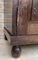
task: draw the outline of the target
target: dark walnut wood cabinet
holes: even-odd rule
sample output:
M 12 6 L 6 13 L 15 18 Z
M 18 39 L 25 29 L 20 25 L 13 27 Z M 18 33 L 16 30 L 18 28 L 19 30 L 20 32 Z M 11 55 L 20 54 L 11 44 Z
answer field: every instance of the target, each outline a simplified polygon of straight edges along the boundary
M 34 44 L 37 44 L 38 42 L 38 0 L 5 0 L 4 3 L 4 7 L 5 5 L 4 10 L 4 19 L 5 17 L 4 22 L 4 30 L 5 28 L 4 33 L 5 39 L 9 40 L 8 41 L 12 46 L 12 54 L 14 58 L 15 56 L 15 58 L 20 56 L 21 50 L 20 45 Z

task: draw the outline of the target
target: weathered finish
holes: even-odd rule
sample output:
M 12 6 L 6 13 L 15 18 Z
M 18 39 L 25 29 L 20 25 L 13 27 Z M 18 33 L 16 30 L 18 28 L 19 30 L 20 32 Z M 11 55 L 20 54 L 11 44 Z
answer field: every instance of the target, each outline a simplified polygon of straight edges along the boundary
M 28 23 L 30 19 L 31 11 L 31 5 L 32 1 L 30 0 L 19 0 L 19 2 L 18 13 L 17 26 L 17 32 L 18 36 L 19 34 L 23 35 L 21 34 L 27 34 Z
M 38 42 L 38 34 L 34 35 L 36 34 L 32 34 L 21 36 L 13 36 L 9 35 L 9 34 L 5 29 L 5 34 L 9 42 L 9 44 L 14 45 L 12 46 L 18 45 L 22 45 L 33 44 L 37 44 Z
M 38 34 L 38 2 L 37 4 L 38 1 L 36 0 L 19 0 L 19 4 L 18 13 L 17 26 L 17 34 L 19 35 L 32 34 Z M 31 21 L 30 19 L 31 17 Z M 32 9 L 32 10 L 31 11 L 31 9 Z M 31 16 L 31 14 L 32 14 L 32 15 Z
M 9 28 L 7 30 L 5 30 L 5 34 L 12 45 L 25 45 L 25 44 L 33 44 L 33 43 L 38 43 L 38 13 L 36 13 L 36 15 L 33 15 L 35 12 L 38 12 L 38 3 L 37 3 L 38 1 L 37 0 L 18 0 L 19 1 L 19 5 L 18 4 L 14 5 L 15 1 L 17 1 L 17 0 L 11 1 L 14 2 L 13 4 L 14 6 L 12 11 L 13 11 L 13 13 L 11 18 L 12 18 L 12 21 L 11 24 L 13 25 L 9 27 L 12 27 L 12 33 L 14 34 L 12 36 L 8 33 L 8 31 L 11 32 L 9 31 Z M 36 11 L 35 10 L 33 11 L 34 8 L 36 8 Z M 16 10 L 18 13 L 16 14 Z M 17 11 L 17 8 L 18 8 L 18 11 Z M 16 6 L 18 7 L 16 8 Z M 15 14 L 14 13 L 15 12 Z M 31 15 L 31 14 L 33 14 Z M 30 19 L 31 18 L 31 20 Z M 36 3 L 35 3 L 36 2 Z M 12 8 L 12 7 L 11 8 Z M 14 11 L 13 10 L 14 10 Z M 14 14 L 14 15 L 13 14 Z M 37 21 L 36 21 L 37 20 Z M 10 24 L 9 24 L 10 25 Z M 7 26 L 7 25 L 6 25 Z M 7 28 L 7 27 L 6 27 Z M 8 30 L 8 31 L 7 30 Z
M 11 45 L 11 44 L 12 40 L 11 42 L 11 37 L 9 33 L 8 33 L 6 29 L 5 28 L 4 33 L 6 36 L 10 45 Z
M 18 57 L 20 56 L 21 51 L 19 47 L 17 47 L 17 46 L 22 45 L 33 44 L 37 44 L 38 42 L 38 0 L 5 0 L 5 25 L 4 29 L 5 29 L 4 33 L 8 40 L 9 44 L 13 45 L 11 46 L 15 46 L 15 47 L 12 48 L 12 53 L 13 57 L 17 58 Z M 11 3 L 11 4 L 10 5 L 10 3 Z M 19 50 L 18 51 L 18 49 L 19 49 Z
M 37 21 L 38 23 L 38 0 L 33 0 L 33 6 L 32 15 L 32 19 L 33 21 Z
M 17 23 L 16 25 L 17 17 L 17 12 L 18 4 L 18 0 L 5 0 L 5 16 L 4 14 L 5 18 L 5 22 L 4 20 L 5 24 L 6 29 L 11 33 L 11 34 L 16 35 L 16 27 Z

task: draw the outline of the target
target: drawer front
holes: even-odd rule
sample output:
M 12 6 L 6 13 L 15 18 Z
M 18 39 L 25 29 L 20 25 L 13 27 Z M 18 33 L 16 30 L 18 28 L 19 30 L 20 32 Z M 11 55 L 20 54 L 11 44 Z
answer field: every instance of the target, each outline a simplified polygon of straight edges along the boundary
M 18 35 L 25 34 L 27 33 L 28 21 L 29 23 L 31 11 L 32 0 L 19 0 L 19 2 L 18 13 L 17 26 L 17 33 Z
M 28 29 L 27 34 L 38 34 L 38 21 L 37 23 L 35 22 L 29 22 L 28 27 L 27 31 Z
M 33 0 L 33 5 L 32 16 L 32 20 L 34 21 L 38 21 L 38 0 Z

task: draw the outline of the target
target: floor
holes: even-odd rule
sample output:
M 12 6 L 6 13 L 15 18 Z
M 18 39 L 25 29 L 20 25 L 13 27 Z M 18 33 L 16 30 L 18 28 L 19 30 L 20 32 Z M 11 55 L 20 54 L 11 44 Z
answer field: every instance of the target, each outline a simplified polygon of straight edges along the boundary
M 21 49 L 22 49 L 21 56 L 20 57 L 15 59 L 15 58 L 12 57 L 11 52 L 12 47 L 9 45 L 8 41 L 4 40 L 5 39 L 0 39 L 0 60 L 38 60 L 38 45 L 25 46 L 22 46 Z

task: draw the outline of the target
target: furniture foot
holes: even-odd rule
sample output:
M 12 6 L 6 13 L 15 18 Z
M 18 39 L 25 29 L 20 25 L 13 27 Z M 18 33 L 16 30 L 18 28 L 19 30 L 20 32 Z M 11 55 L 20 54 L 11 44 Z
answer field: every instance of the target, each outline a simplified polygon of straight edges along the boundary
M 5 40 L 7 40 L 7 38 L 5 34 L 4 35 Z
M 18 58 L 21 54 L 21 47 L 19 46 L 16 46 L 12 47 L 12 52 L 11 50 L 12 55 L 14 58 Z

